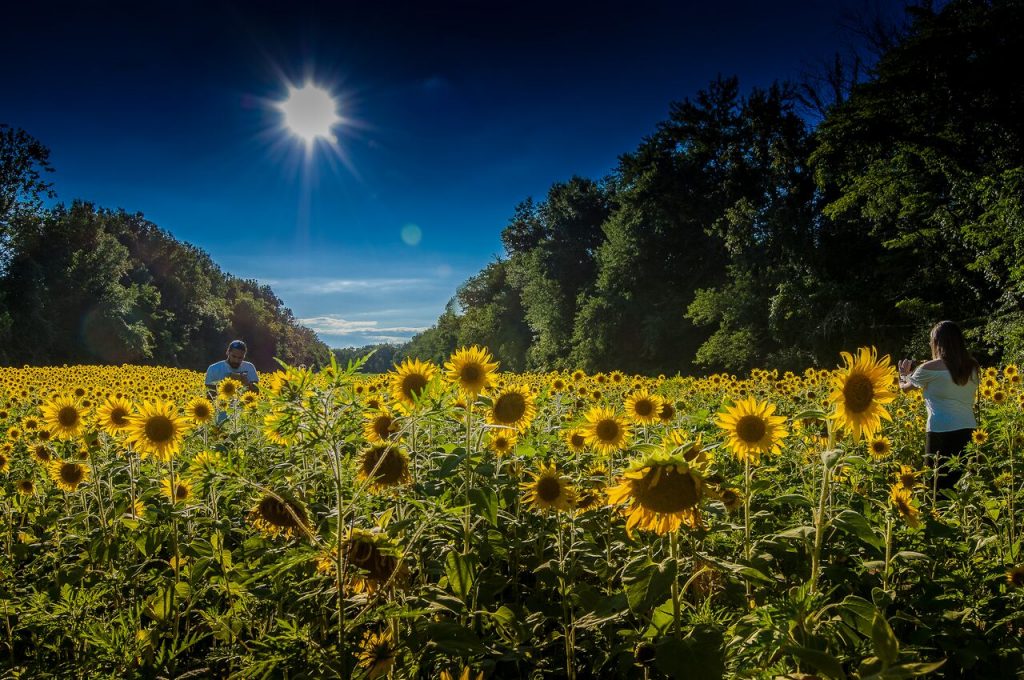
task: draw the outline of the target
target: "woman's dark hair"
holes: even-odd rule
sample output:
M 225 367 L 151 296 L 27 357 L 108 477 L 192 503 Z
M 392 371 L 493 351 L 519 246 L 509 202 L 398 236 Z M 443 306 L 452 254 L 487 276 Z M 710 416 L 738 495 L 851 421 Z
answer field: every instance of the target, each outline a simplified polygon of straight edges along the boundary
M 962 332 L 958 325 L 952 321 L 946 320 L 938 323 L 931 329 L 930 338 L 930 344 L 933 357 L 944 361 L 955 383 L 959 385 L 965 385 L 976 371 L 980 371 L 980 365 L 967 349 Z

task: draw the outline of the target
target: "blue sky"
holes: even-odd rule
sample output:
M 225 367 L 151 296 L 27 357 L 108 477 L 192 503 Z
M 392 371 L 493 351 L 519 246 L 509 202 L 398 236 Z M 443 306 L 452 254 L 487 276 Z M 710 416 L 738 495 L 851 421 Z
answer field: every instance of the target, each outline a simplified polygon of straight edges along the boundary
M 87 199 L 101 206 L 139 212 L 175 236 L 205 249 L 226 272 L 270 284 L 293 312 L 333 347 L 402 341 L 434 322 L 461 282 L 503 253 L 499 235 L 519 202 L 575 175 L 602 178 L 666 116 L 670 101 L 692 97 L 718 75 L 738 75 L 744 90 L 799 76 L 850 44 L 840 19 L 875 8 L 895 16 L 902 2 L 802 1 L 536 3 L 532 2 L 213 2 L 25 2 L 7 9 L 0 33 L 0 122 L 23 128 L 50 147 L 58 200 Z M 307 159 L 303 145 L 285 131 L 275 102 L 285 99 L 288 84 L 312 80 L 331 91 L 339 101 L 338 152 L 318 150 Z

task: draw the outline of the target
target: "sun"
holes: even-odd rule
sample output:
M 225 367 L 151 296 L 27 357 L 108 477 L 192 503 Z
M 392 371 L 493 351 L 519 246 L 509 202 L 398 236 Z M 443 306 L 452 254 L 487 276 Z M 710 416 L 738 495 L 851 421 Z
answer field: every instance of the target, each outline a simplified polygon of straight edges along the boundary
M 279 103 L 278 108 L 284 113 L 285 125 L 292 133 L 301 138 L 310 146 L 320 137 L 330 141 L 334 138 L 332 128 L 341 121 L 337 113 L 338 104 L 329 91 L 311 83 L 308 83 L 299 88 L 289 87 L 289 95 L 287 99 Z

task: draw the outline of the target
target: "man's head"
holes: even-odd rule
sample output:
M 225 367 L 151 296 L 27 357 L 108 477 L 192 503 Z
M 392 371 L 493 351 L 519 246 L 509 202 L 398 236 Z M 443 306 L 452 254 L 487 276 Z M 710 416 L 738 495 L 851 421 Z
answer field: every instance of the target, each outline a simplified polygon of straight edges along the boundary
M 239 369 L 246 355 L 247 349 L 245 342 L 239 340 L 235 340 L 228 344 L 226 358 L 227 362 L 232 369 Z

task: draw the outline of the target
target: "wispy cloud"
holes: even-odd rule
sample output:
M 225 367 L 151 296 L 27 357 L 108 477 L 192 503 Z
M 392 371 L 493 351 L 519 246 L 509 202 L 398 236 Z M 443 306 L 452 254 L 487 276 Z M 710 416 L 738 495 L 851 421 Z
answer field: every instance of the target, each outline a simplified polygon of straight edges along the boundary
M 317 277 L 297 277 L 293 278 L 267 279 L 262 282 L 272 286 L 278 293 L 296 293 L 310 295 L 324 295 L 342 293 L 373 291 L 382 292 L 394 292 L 406 290 L 416 290 L 432 285 L 437 285 L 436 281 L 423 278 L 380 278 L 348 279 Z
M 356 321 L 345 319 L 335 315 L 327 315 L 298 319 L 298 321 L 320 335 L 329 336 L 362 336 L 368 340 L 385 341 L 405 341 L 412 335 L 423 331 L 426 327 L 402 326 L 391 326 L 383 327 L 379 326 L 377 321 Z M 395 334 L 403 334 L 402 338 Z

